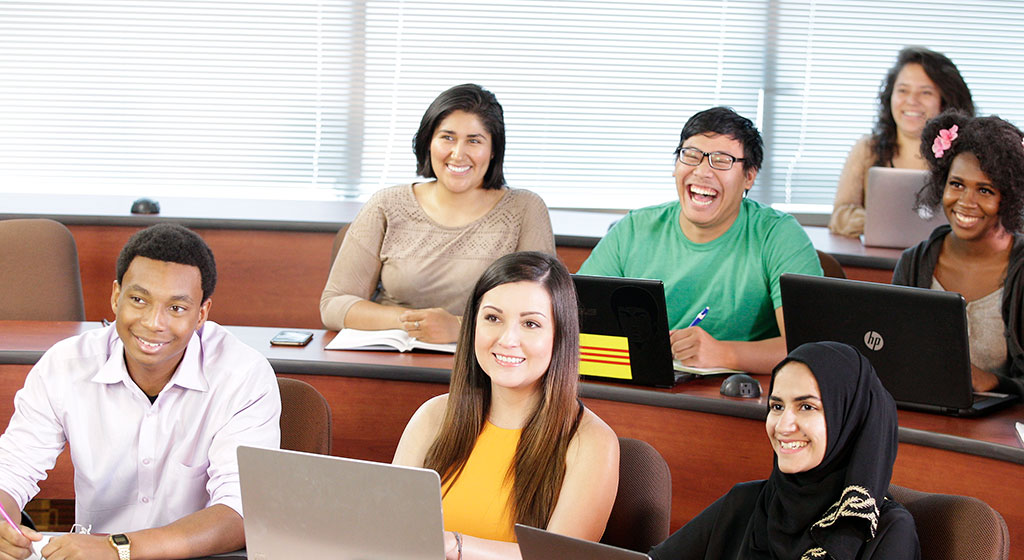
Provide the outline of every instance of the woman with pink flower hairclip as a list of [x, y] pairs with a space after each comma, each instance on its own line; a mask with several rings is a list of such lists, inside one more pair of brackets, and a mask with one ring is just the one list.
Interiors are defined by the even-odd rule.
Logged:
[[920, 150], [930, 169], [929, 179], [918, 195], [918, 206], [933, 208], [941, 206], [950, 224], [936, 229], [927, 240], [905, 251], [897, 263], [892, 283], [957, 292], [964, 296], [967, 306], [973, 386], [976, 391], [995, 391], [1024, 395], [1024, 233], [1024, 133], [1014, 125], [998, 117], [974, 117], [950, 110], [929, 121], [922, 134]]
[[863, 232], [865, 214], [864, 201], [868, 168], [873, 166], [918, 169], [927, 169], [927, 164], [918, 152], [923, 127], [927, 121], [946, 109], [958, 109], [973, 116], [974, 107], [970, 91], [953, 62], [943, 54], [921, 47], [906, 47], [899, 52], [896, 63], [888, 72], [879, 94], [879, 109], [873, 132], [857, 141], [849, 153], [839, 179], [829, 228], [834, 233], [855, 238]]

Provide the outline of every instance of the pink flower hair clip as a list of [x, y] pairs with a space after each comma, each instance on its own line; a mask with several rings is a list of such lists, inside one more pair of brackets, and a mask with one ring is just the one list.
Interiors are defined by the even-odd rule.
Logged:
[[933, 143], [932, 147], [932, 151], [935, 157], [939, 159], [943, 157], [945, 151], [951, 148], [953, 142], [957, 137], [958, 125], [954, 125], [947, 129], [940, 130]]

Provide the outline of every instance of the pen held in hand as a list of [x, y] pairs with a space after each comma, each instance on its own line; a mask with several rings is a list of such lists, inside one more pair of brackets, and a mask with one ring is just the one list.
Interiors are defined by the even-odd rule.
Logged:
[[0, 513], [3, 516], [4, 520], [20, 534], [24, 537], [24, 533], [20, 529], [18, 525], [14, 523], [4, 508], [0, 506]]
[[699, 325], [706, 317], [710, 309], [709, 307], [705, 307], [702, 311], [699, 312], [690, 324], [689, 327], [693, 327]]

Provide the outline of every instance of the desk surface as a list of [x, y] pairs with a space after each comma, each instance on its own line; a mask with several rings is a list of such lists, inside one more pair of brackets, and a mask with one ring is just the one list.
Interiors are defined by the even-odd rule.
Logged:
[[827, 227], [805, 226], [804, 229], [816, 249], [833, 255], [839, 263], [845, 267], [857, 267], [893, 270], [903, 250], [875, 247], [866, 247], [858, 239], [832, 234]]
[[[265, 354], [278, 374], [327, 375], [440, 383], [447, 384], [453, 357], [447, 354], [409, 353], [365, 351], [333, 351], [322, 349], [337, 333], [329, 331], [306, 329], [314, 333], [314, 339], [305, 347], [273, 346], [268, 341], [279, 329], [264, 327], [245, 327], [231, 326], [230, 331], [246, 343]], [[1024, 465], [1024, 451], [1015, 433], [1013, 422], [1024, 418], [1024, 406], [1017, 405], [983, 418], [965, 419], [903, 410], [899, 411], [900, 440], [954, 451], [974, 454]], [[743, 399], [724, 397], [718, 392], [721, 378], [711, 377], [682, 383], [671, 389], [662, 389], [593, 381], [582, 383], [582, 396], [636, 404], [700, 411], [760, 420], [764, 418], [767, 403], [765, 395], [758, 399]], [[0, 321], [0, 363], [32, 365], [54, 342], [101, 326], [97, 323], [14, 321]], [[768, 376], [756, 376], [767, 389]]]
[[[771, 450], [764, 440], [765, 398], [753, 400], [725, 398], [717, 392], [721, 379], [713, 378], [687, 382], [666, 390], [596, 382], [582, 383], [583, 400], [622, 436], [642, 439], [654, 445], [668, 461], [674, 478], [672, 529], [683, 524], [737, 482], [766, 477], [771, 467]], [[314, 330], [314, 340], [307, 348], [271, 347], [268, 340], [280, 329], [260, 327], [230, 327], [232, 332], [267, 356], [278, 374], [311, 382], [329, 400], [333, 413], [334, 454], [379, 461], [389, 461], [407, 420], [424, 400], [446, 391], [452, 359], [451, 355], [322, 350], [334, 333]], [[1016, 406], [981, 419], [964, 419], [900, 410], [900, 450], [892, 482], [924, 491], [978, 496], [1001, 512], [1010, 527], [1012, 543], [1024, 538], [1024, 487], [993, 483], [997, 480], [1021, 480], [1024, 473], [1024, 451], [1016, 438], [1012, 422], [1024, 418], [1024, 406]], [[0, 400], [0, 416], [8, 418], [12, 410], [12, 397], [32, 363], [55, 341], [100, 326], [93, 323], [0, 322], [0, 365]], [[71, 497], [70, 470], [59, 474], [60, 462], [40, 496]]]

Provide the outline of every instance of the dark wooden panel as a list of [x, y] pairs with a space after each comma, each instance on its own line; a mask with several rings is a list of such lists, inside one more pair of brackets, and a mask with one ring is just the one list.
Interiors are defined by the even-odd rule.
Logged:
[[[218, 269], [218, 282], [210, 318], [222, 324], [261, 326], [287, 325], [292, 328], [322, 328], [319, 313], [319, 301], [330, 267], [330, 254], [334, 233], [283, 231], [220, 229], [196, 229], [214, 251]], [[117, 256], [129, 237], [141, 228], [125, 226], [70, 225], [78, 247], [87, 321], [113, 320], [110, 298]], [[590, 248], [560, 247], [558, 255], [574, 273], [590, 253]]]
[[576, 273], [584, 262], [589, 256], [592, 250], [591, 248], [581, 247], [559, 246], [556, 250], [558, 257], [571, 273]]
[[1016, 464], [929, 447], [901, 443], [894, 471], [892, 482], [898, 485], [922, 491], [946, 494], [956, 494], [976, 497], [990, 505], [1002, 515], [1008, 526], [1011, 546], [1010, 558], [1024, 559], [1024, 498], [1021, 493], [1021, 482], [1024, 478], [1024, 467]]
[[[5, 431], [14, 411], [14, 395], [24, 384], [24, 380], [32, 366], [26, 365], [0, 364], [0, 431]], [[55, 468], [49, 473], [48, 478], [40, 483], [40, 491], [35, 499], [68, 499], [74, 497], [73, 469], [68, 448], [58, 458]]]
[[285, 375], [305, 381], [322, 393], [331, 405], [332, 417], [332, 455], [390, 463], [405, 426], [419, 405], [432, 397], [447, 392], [446, 384], [316, 375]]
[[671, 529], [676, 529], [695, 516], [739, 481], [764, 479], [770, 474], [772, 465], [772, 452], [766, 436], [763, 423], [743, 418], [585, 398], [586, 405], [608, 423], [620, 437], [630, 437], [648, 442], [659, 451], [668, 463], [672, 476], [672, 506]]
[[891, 283], [893, 272], [891, 269], [885, 269], [871, 268], [851, 266], [847, 265], [843, 269], [848, 279], [866, 281], [887, 284]]
[[[218, 282], [210, 318], [222, 324], [253, 325], [260, 326], [287, 325], [291, 327], [320, 328], [319, 301], [329, 270], [330, 250], [334, 235], [330, 233], [254, 230], [196, 229], [214, 251], [218, 269]], [[113, 319], [110, 297], [117, 255], [130, 236], [141, 228], [136, 227], [71, 225], [78, 246], [87, 320]]]

